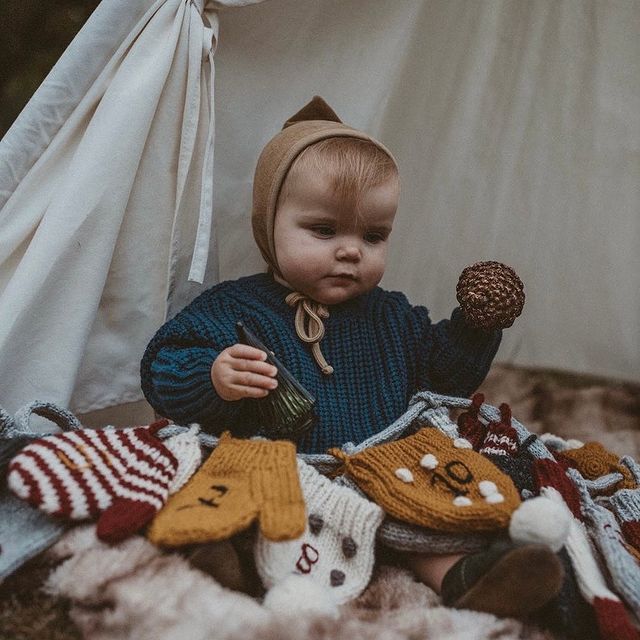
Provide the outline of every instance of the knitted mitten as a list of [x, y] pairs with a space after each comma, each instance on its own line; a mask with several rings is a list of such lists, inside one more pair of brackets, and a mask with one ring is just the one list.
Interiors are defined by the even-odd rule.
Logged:
[[630, 469], [621, 463], [618, 456], [610, 452], [599, 442], [589, 442], [579, 448], [566, 450], [556, 457], [568, 460], [570, 465], [577, 469], [584, 478], [594, 480], [605, 475], [616, 472], [622, 474], [623, 480], [610, 488], [609, 493], [613, 493], [616, 489], [631, 489], [637, 486]]
[[164, 446], [175, 456], [178, 463], [178, 467], [175, 475], [169, 487], [169, 494], [172, 495], [180, 490], [188, 481], [193, 475], [200, 465], [202, 461], [202, 453], [197, 434], [200, 432], [200, 425], [194, 424], [186, 431], [170, 437], [163, 441]]
[[372, 447], [350, 457], [340, 450], [334, 448], [328, 452], [344, 461], [348, 473], [362, 490], [392, 516], [403, 521], [441, 531], [491, 531], [508, 526], [511, 514], [521, 504], [518, 492], [512, 481], [483, 456], [467, 448], [456, 447], [454, 442], [434, 428], [425, 428], [410, 436], [390, 443]]
[[157, 545], [176, 546], [225, 539], [247, 527], [258, 517], [262, 533], [270, 540], [287, 540], [301, 535], [305, 526], [304, 503], [298, 478], [294, 444], [286, 441], [268, 441], [235, 439], [225, 432], [214, 451], [184, 488], [170, 498], [166, 506], [155, 518], [148, 532], [149, 539]]
[[511, 408], [504, 402], [499, 408], [501, 418], [499, 422], [492, 422], [488, 425], [486, 435], [478, 452], [486, 456], [497, 466], [512, 479], [517, 488], [521, 491], [525, 490], [532, 493], [536, 490], [533, 478], [532, 457], [528, 454], [527, 445], [537, 436], [531, 435], [521, 446], [516, 432], [511, 423]]
[[164, 504], [178, 464], [174, 456], [153, 434], [166, 424], [166, 420], [147, 427], [96, 430], [84, 429], [48, 436], [35, 440], [24, 448], [10, 463], [7, 483], [14, 493], [46, 513], [74, 520], [98, 517], [97, 536], [106, 542], [117, 542], [127, 537], [145, 525]]
[[471, 444], [473, 449], [478, 451], [485, 439], [488, 428], [479, 418], [479, 411], [481, 406], [484, 402], [484, 395], [480, 393], [473, 394], [471, 406], [464, 412], [460, 414], [457, 421], [459, 429], [460, 436], [468, 440]]
[[565, 546], [571, 560], [581, 594], [594, 610], [600, 635], [603, 640], [615, 639], [630, 640], [637, 640], [640, 636], [629, 619], [626, 609], [617, 595], [610, 590], [594, 555], [594, 550], [590, 544], [586, 528], [581, 520], [580, 497], [577, 490], [560, 465], [551, 460], [535, 459], [534, 464], [534, 472], [539, 488], [540, 494], [553, 500], [559, 505], [566, 507], [571, 514], [569, 534]]
[[633, 475], [637, 485], [635, 489], [620, 489], [608, 498], [600, 498], [598, 499], [614, 512], [620, 524], [624, 538], [631, 545], [638, 551], [640, 551], [640, 466], [630, 456], [626, 456], [621, 459], [621, 464], [625, 465]]
[[379, 507], [347, 487], [335, 484], [304, 462], [299, 461], [298, 466], [307, 512], [307, 524], [303, 536], [293, 541], [273, 543], [268, 541], [263, 535], [259, 535], [255, 547], [255, 557], [258, 571], [265, 586], [271, 588], [293, 573], [306, 576], [315, 583], [327, 589], [333, 601], [339, 605], [358, 596], [367, 587], [374, 564], [374, 544], [376, 532], [383, 518], [383, 512]]
[[624, 599], [636, 615], [640, 615], [640, 567], [636, 562], [635, 557], [627, 549], [619, 526], [613, 514], [606, 508], [595, 503], [591, 497], [582, 477], [577, 471], [571, 469], [567, 472], [578, 488], [582, 502], [582, 509], [591, 537], [604, 560], [617, 593]]

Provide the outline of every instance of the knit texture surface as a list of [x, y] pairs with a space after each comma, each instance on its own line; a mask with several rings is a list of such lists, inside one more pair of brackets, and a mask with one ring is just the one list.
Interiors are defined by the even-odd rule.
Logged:
[[171, 547], [225, 539], [249, 526], [255, 519], [259, 519], [260, 529], [266, 538], [276, 541], [297, 538], [305, 529], [305, 507], [299, 480], [294, 446], [291, 442], [279, 441], [241, 440], [224, 434], [215, 450], [186, 485], [170, 498], [166, 506], [155, 518], [148, 532], [149, 539], [156, 544]]
[[456, 447], [452, 440], [434, 428], [426, 428], [413, 435], [394, 442], [373, 447], [349, 457], [335, 448], [331, 452], [345, 461], [346, 470], [362, 490], [389, 514], [400, 520], [440, 531], [490, 531], [506, 527], [513, 512], [521, 502], [518, 492], [511, 479], [483, 456], [467, 448]]
[[485, 378], [501, 339], [501, 331], [485, 332], [467, 327], [459, 309], [454, 310], [451, 319], [432, 324], [426, 307], [411, 305], [402, 293], [385, 291], [379, 287], [357, 298], [329, 307], [330, 317], [324, 321], [326, 333], [321, 342], [322, 353], [335, 369], [331, 376], [322, 375], [307, 346], [296, 335], [294, 323], [295, 310], [284, 302], [290, 290], [276, 282], [267, 274], [258, 274], [233, 281], [223, 282], [205, 292], [159, 330], [148, 345], [141, 364], [141, 383], [146, 398], [159, 413], [180, 423], [198, 422], [208, 431], [218, 434], [227, 429], [237, 436], [254, 435], [259, 429], [255, 399], [226, 402], [215, 393], [210, 376], [212, 363], [221, 351], [237, 342], [235, 324], [239, 319], [268, 346], [307, 390], [316, 398], [317, 426], [297, 443], [300, 452], [319, 453], [348, 442], [357, 443], [382, 430], [403, 414], [413, 393], [423, 389], [464, 397], [469, 396]]

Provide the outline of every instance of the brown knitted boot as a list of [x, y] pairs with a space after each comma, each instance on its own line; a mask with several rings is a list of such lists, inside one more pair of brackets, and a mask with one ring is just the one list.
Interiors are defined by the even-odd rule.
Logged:
[[507, 542], [498, 542], [486, 551], [466, 556], [460, 560], [448, 571], [443, 580], [441, 593], [443, 601], [448, 606], [485, 612], [501, 617], [523, 617], [540, 608], [557, 595], [562, 587], [564, 572], [561, 561], [548, 546], [535, 544], [515, 546]]

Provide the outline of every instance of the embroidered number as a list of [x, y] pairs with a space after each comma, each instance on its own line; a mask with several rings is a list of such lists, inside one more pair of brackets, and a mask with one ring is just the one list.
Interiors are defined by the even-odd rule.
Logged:
[[455, 460], [448, 463], [444, 466], [444, 470], [449, 479], [437, 471], [432, 473], [431, 480], [431, 484], [435, 486], [436, 482], [442, 482], [455, 497], [468, 495], [469, 491], [461, 487], [454, 485], [450, 480], [463, 485], [468, 484], [474, 480], [473, 475], [468, 467], [460, 461]]
[[[220, 506], [219, 501], [228, 491], [228, 487], [224, 485], [213, 485], [209, 488], [215, 492], [215, 494], [212, 498], [198, 497], [198, 501], [200, 504], [208, 507], [217, 508]], [[194, 505], [185, 505], [178, 508], [177, 510], [181, 510], [198, 506], [200, 505], [192, 504]]]
[[301, 546], [301, 554], [296, 564], [296, 568], [302, 573], [307, 574], [311, 572], [313, 565], [317, 563], [319, 558], [319, 552], [311, 545], [307, 543], [303, 543]]

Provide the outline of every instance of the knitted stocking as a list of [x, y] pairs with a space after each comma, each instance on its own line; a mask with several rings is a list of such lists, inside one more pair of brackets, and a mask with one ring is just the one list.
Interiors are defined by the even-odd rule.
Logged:
[[512, 417], [511, 410], [508, 404], [502, 403], [499, 408], [501, 418], [499, 422], [492, 422], [488, 425], [485, 437], [479, 449], [480, 453], [488, 458], [506, 474], [511, 478], [520, 492], [527, 491], [532, 495], [535, 490], [535, 485], [533, 480], [532, 459], [527, 450], [528, 444], [535, 439], [536, 435], [531, 435], [524, 443], [520, 444], [518, 436], [511, 423]]
[[265, 586], [271, 588], [293, 573], [304, 576], [326, 589], [334, 602], [341, 604], [358, 596], [367, 586], [373, 569], [375, 533], [383, 518], [383, 512], [379, 507], [345, 486], [337, 485], [302, 461], [297, 462], [308, 516], [305, 531], [301, 537], [293, 541], [273, 543], [268, 541], [263, 535], [259, 535], [255, 547], [255, 557], [258, 571]]
[[562, 588], [559, 594], [539, 611], [534, 614], [535, 621], [557, 633], [563, 638], [571, 640], [600, 640], [594, 610], [581, 595], [570, 558], [564, 547], [557, 554], [564, 565], [565, 577]]
[[582, 511], [589, 526], [591, 537], [603, 557], [615, 588], [636, 615], [640, 615], [640, 569], [634, 557], [627, 549], [619, 526], [614, 516], [608, 509], [595, 503], [591, 497], [582, 477], [576, 470], [571, 469], [567, 472], [578, 488], [582, 501]]
[[479, 410], [484, 401], [484, 395], [481, 393], [476, 393], [472, 398], [472, 404], [466, 411], [460, 414], [457, 421], [459, 429], [460, 436], [468, 440], [471, 444], [473, 449], [478, 451], [484, 441], [487, 434], [487, 426], [479, 419]]
[[200, 444], [197, 435], [200, 429], [200, 425], [194, 424], [186, 431], [170, 437], [163, 441], [164, 446], [173, 454], [178, 462], [178, 466], [177, 471], [169, 487], [169, 494], [172, 495], [178, 492], [188, 481], [193, 475], [200, 465], [202, 461], [202, 454]]
[[116, 542], [125, 538], [144, 526], [163, 505], [167, 498], [170, 483], [175, 475], [178, 464], [174, 456], [153, 434], [167, 424], [163, 421], [147, 427], [96, 430], [84, 429], [39, 438], [28, 445], [10, 462], [7, 484], [15, 494], [49, 514], [75, 520], [98, 517], [97, 536], [108, 542]]
[[220, 439], [217, 448], [183, 489], [170, 498], [166, 506], [155, 518], [148, 532], [149, 540], [158, 545], [177, 546], [225, 539], [247, 527], [258, 517], [263, 535], [272, 540], [285, 540], [297, 537], [303, 532], [305, 524], [304, 504], [298, 478], [294, 446], [292, 442], [235, 439], [226, 432]]
[[521, 504], [518, 492], [512, 481], [483, 456], [467, 448], [456, 447], [455, 442], [434, 428], [425, 428], [413, 435], [394, 442], [372, 447], [350, 457], [340, 450], [334, 449], [328, 452], [344, 461], [348, 474], [362, 490], [392, 516], [403, 521], [441, 531], [492, 531], [508, 526], [511, 514]]
[[580, 497], [575, 487], [560, 465], [551, 460], [535, 459], [534, 464], [534, 473], [541, 495], [549, 498], [570, 511], [571, 515], [570, 531], [565, 546], [571, 560], [581, 594], [594, 609], [598, 626], [602, 640], [638, 640], [640, 636], [630, 621], [626, 609], [618, 597], [608, 587], [594, 555], [594, 551], [589, 542], [587, 531], [580, 518]]
[[640, 551], [640, 466], [630, 456], [626, 456], [621, 459], [621, 464], [628, 468], [633, 475], [636, 483], [636, 488], [630, 489], [620, 489], [614, 493], [611, 497], [598, 499], [614, 512], [618, 519], [624, 536], [627, 542], [631, 545], [638, 551]]
[[593, 480], [611, 473], [621, 473], [624, 479], [609, 490], [611, 494], [617, 489], [632, 489], [636, 487], [636, 482], [628, 467], [621, 463], [618, 456], [610, 452], [599, 442], [589, 442], [580, 448], [568, 449], [556, 457], [568, 460], [570, 465], [578, 470], [584, 478]]

